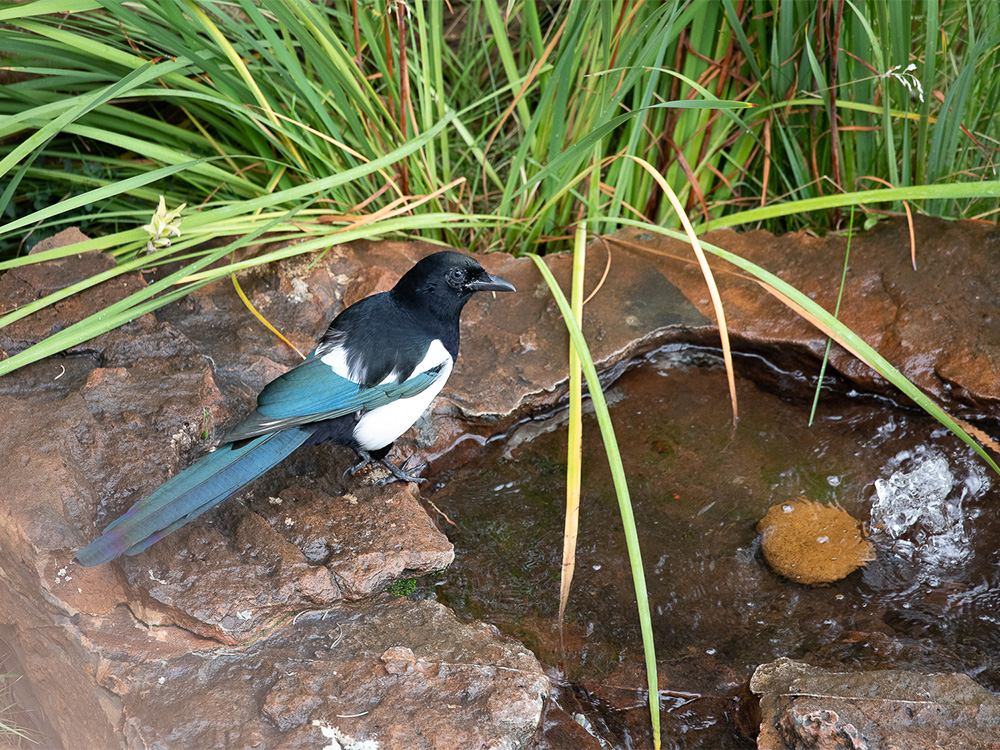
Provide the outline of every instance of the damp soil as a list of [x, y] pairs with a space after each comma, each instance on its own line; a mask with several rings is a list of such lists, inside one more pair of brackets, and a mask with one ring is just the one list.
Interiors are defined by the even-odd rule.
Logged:
[[[752, 748], [752, 738], [740, 730], [741, 687], [757, 666], [783, 656], [853, 667], [965, 671], [990, 690], [1000, 690], [1000, 533], [989, 509], [997, 504], [997, 480], [971, 449], [918, 410], [837, 387], [823, 393], [811, 427], [808, 402], [739, 375], [760, 368], [758, 358], [736, 357], [739, 422], [734, 430], [726, 380], [717, 351], [672, 346], [651, 355], [627, 372], [606, 392], [628, 479], [645, 569], [660, 678], [665, 747]], [[565, 412], [528, 423], [484, 447], [480, 458], [442, 478], [427, 495], [456, 550], [456, 563], [435, 581], [435, 596], [465, 618], [486, 620], [531, 647], [551, 672], [558, 706], [574, 715], [609, 747], [650, 747], [635, 597], [618, 506], [596, 419], [585, 416], [583, 484], [575, 575], [563, 635], [556, 625], [564, 518], [566, 445]], [[942, 458], [948, 462], [963, 529], [938, 556], [913, 554], [926, 540], [919, 533], [902, 545], [876, 528], [870, 530], [877, 557], [863, 569], [828, 587], [810, 588], [779, 577], [764, 562], [756, 526], [772, 504], [799, 498], [839, 505], [856, 518], [870, 522], [876, 481]], [[776, 382], [800, 377], [786, 372]]]

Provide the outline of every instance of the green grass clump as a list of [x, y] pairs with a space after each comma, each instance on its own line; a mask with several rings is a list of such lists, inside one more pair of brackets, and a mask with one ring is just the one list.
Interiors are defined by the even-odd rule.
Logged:
[[[677, 229], [679, 222], [655, 181], [664, 178], [700, 229], [754, 223], [779, 231], [802, 226], [838, 228], [843, 206], [900, 211], [904, 199], [926, 212], [952, 217], [994, 217], [1000, 188], [995, 172], [1000, 120], [992, 116], [1000, 96], [1000, 12], [987, 3], [913, 5], [882, 0], [818, 11], [803, 3], [572, 2], [553, 8], [530, 1], [504, 6], [493, 0], [452, 7], [438, 0], [406, 6], [373, 4], [163, 0], [139, 6], [106, 0], [40, 0], [0, 4], [0, 46], [6, 53], [8, 83], [0, 90], [0, 269], [95, 249], [115, 255], [121, 274], [182, 258], [187, 268], [165, 288], [126, 302], [99, 325], [92, 319], [41, 349], [0, 363], [0, 374], [86, 339], [240, 268], [324, 249], [355, 238], [418, 236], [476, 250], [539, 251], [562, 248], [584, 212], [592, 232], [606, 233], [631, 220]], [[182, 206], [179, 235], [149, 254], [146, 227], [161, 197], [170, 210]], [[84, 225], [92, 241], [25, 258], [35, 241], [73, 224]], [[271, 247], [234, 264], [208, 249], [234, 237], [272, 242]], [[104, 275], [0, 316], [0, 328], [109, 276]]]
[[[129, 258], [137, 249], [127, 230], [145, 224], [159, 197], [212, 217], [198, 227], [201, 239], [247, 231], [297, 207], [298, 218], [269, 231], [278, 236], [315, 239], [364, 221], [371, 233], [416, 233], [458, 246], [521, 252], [565, 246], [585, 204], [607, 219], [591, 229], [608, 232], [620, 217], [679, 227], [654, 180], [629, 157], [645, 160], [667, 178], [691, 216], [708, 225], [761, 221], [776, 232], [801, 226], [837, 228], [842, 220], [837, 196], [882, 186], [897, 188], [967, 185], [955, 194], [915, 193], [922, 211], [951, 218], [995, 216], [997, 195], [976, 183], [995, 181], [1000, 134], [1000, 12], [993, 3], [916, 3], [882, 0], [830, 9], [776, 1], [689, 3], [570, 2], [559, 6], [488, 1], [452, 6], [437, 0], [412, 5], [367, 3], [203, 2], [166, 0], [140, 5], [103, 0], [40, 0], [0, 4], [0, 37], [11, 81], [0, 90], [1, 257], [23, 254], [35, 238], [79, 222], [116, 237], [101, 248]], [[742, 213], [780, 203], [791, 206], [777, 213]], [[330, 186], [322, 180], [347, 171], [353, 178]], [[380, 226], [395, 211], [411, 220]], [[599, 167], [603, 177], [593, 185], [587, 178]], [[832, 197], [825, 205], [797, 202]]]

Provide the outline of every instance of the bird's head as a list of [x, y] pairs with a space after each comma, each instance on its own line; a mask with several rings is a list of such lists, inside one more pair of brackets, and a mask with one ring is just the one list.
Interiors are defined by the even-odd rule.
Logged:
[[453, 251], [442, 251], [425, 257], [417, 263], [400, 279], [392, 290], [392, 294], [398, 303], [408, 307], [429, 309], [441, 317], [459, 314], [466, 303], [476, 291], [517, 291], [509, 281], [489, 273], [472, 257]]

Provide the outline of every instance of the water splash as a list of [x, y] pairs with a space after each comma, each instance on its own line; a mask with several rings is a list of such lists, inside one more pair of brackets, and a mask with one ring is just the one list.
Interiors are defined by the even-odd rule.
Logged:
[[915, 468], [908, 472], [896, 471], [887, 479], [878, 479], [875, 483], [876, 494], [871, 511], [872, 528], [876, 535], [888, 538], [894, 553], [908, 562], [919, 562], [926, 566], [928, 575], [960, 565], [970, 557], [970, 543], [962, 505], [967, 493], [954, 491], [957, 483], [947, 459], [940, 455], [930, 453], [924, 456], [914, 457]]

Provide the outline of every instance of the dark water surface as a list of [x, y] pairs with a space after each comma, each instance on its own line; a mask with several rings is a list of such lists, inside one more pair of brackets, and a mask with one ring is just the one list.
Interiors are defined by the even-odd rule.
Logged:
[[[735, 695], [756, 666], [784, 655], [833, 666], [962, 670], [991, 689], [1000, 690], [1000, 570], [998, 566], [997, 479], [970, 449], [928, 417], [881, 400], [824, 396], [813, 427], [808, 426], [808, 403], [791, 403], [743, 378], [736, 380], [741, 418], [734, 433], [725, 375], [714, 352], [684, 349], [659, 352], [625, 374], [607, 393], [629, 483], [646, 572], [660, 672], [665, 747], [752, 747], [738, 734]], [[576, 568], [562, 649], [556, 624], [565, 498], [566, 433], [561, 414], [546, 422], [530, 422], [484, 450], [482, 460], [455, 471], [429, 499], [457, 525], [441, 524], [456, 546], [456, 562], [437, 583], [437, 597], [464, 616], [486, 620], [529, 645], [560, 680], [559, 705], [584, 716], [609, 747], [647, 747], [641, 647], [633, 588], [618, 507], [595, 418], [585, 417], [583, 492]], [[930, 464], [951, 472], [944, 520], [918, 522], [894, 540], [886, 531], [872, 530], [879, 558], [862, 571], [826, 588], [808, 588], [778, 577], [764, 563], [755, 526], [770, 505], [799, 497], [838, 504], [869, 525], [877, 482]], [[746, 357], [737, 359], [737, 372], [754, 364]]]

